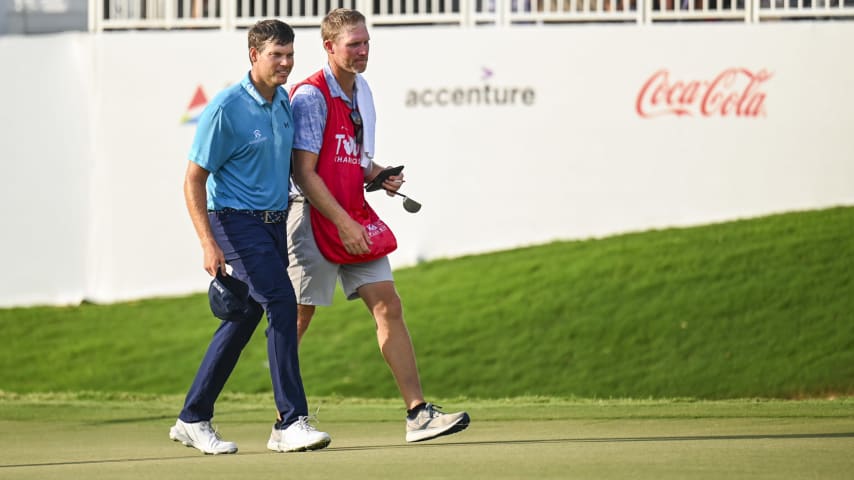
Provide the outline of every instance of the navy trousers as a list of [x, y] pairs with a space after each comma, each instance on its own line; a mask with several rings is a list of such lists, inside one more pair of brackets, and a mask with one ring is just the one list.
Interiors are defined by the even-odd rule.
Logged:
[[214, 414], [214, 404], [236, 364], [243, 349], [251, 337], [265, 310], [267, 315], [267, 348], [275, 402], [285, 427], [296, 421], [299, 416], [308, 416], [308, 409], [299, 366], [295, 294], [287, 273], [286, 222], [264, 224], [262, 219], [240, 212], [218, 212], [209, 214], [212, 231], [229, 265], [233, 267], [232, 276], [249, 284], [251, 299], [261, 305], [252, 316], [241, 321], [223, 321], [215, 332], [187, 396], [179, 418], [188, 423], [210, 420]]

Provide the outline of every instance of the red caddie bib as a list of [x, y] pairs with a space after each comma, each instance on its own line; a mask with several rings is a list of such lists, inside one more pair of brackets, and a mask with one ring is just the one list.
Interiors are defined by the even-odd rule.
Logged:
[[330, 192], [344, 210], [355, 220], [365, 227], [372, 243], [370, 253], [363, 255], [351, 255], [345, 250], [336, 226], [313, 206], [310, 207], [310, 219], [316, 243], [321, 253], [331, 262], [341, 264], [366, 262], [385, 256], [397, 248], [396, 238], [390, 229], [377, 215], [367, 202], [364, 195], [364, 176], [361, 164], [361, 146], [355, 141], [355, 128], [350, 118], [351, 108], [340, 98], [332, 98], [322, 69], [295, 86], [292, 90], [292, 95], [300, 85], [308, 84], [315, 86], [324, 96], [327, 107], [327, 115], [323, 142], [316, 167], [316, 171]]

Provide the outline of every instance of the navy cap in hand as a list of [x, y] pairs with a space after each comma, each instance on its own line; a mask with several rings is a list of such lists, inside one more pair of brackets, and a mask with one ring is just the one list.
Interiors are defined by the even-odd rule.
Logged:
[[217, 318], [227, 321], [242, 321], [263, 313], [261, 306], [249, 298], [249, 288], [247, 284], [232, 276], [225, 276], [218, 271], [216, 276], [211, 282], [208, 293], [211, 311]]

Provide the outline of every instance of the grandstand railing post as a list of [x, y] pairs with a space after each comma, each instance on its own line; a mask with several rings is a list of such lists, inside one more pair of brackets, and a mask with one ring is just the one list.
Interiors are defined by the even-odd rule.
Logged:
[[746, 0], [745, 4], [745, 8], [749, 10], [748, 15], [750, 16], [745, 20], [749, 23], [758, 23], [760, 19], [760, 0]]
[[236, 22], [235, 16], [237, 11], [235, 3], [240, 0], [221, 0], [222, 7], [220, 13], [221, 16], [220, 23], [222, 30], [227, 31], [233, 30]]
[[355, 9], [362, 13], [365, 16], [367, 25], [368, 28], [372, 28], [374, 24], [374, 19], [375, 15], [372, 6], [371, 2], [367, 0], [355, 0]]
[[101, 31], [101, 24], [99, 16], [103, 15], [103, 2], [95, 0], [88, 0], [88, 5], [87, 26], [89, 32]]
[[462, 27], [471, 27], [473, 24], [472, 20], [473, 16], [473, 11], [475, 2], [467, 0], [459, 0], [459, 19], [460, 17], [459, 25]]
[[174, 27], [176, 23], [176, 8], [175, 0], [163, 0], [163, 9], [164, 7], [163, 17], [164, 25], [166, 29], [170, 29]]

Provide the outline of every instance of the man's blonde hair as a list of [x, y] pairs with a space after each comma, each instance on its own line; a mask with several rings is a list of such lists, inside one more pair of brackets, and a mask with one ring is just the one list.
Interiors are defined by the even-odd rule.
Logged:
[[365, 24], [366, 20], [363, 14], [356, 10], [342, 8], [338, 8], [329, 12], [323, 19], [321, 23], [321, 35], [323, 41], [335, 41], [340, 34], [360, 24]]

